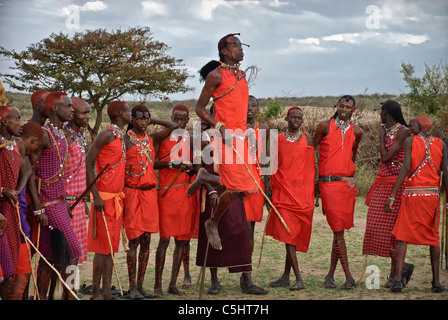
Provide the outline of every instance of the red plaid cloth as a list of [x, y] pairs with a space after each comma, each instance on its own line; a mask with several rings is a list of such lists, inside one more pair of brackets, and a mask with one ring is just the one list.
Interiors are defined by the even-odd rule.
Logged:
[[[40, 199], [41, 203], [53, 201], [61, 198], [65, 198], [66, 194], [63, 177], [66, 152], [67, 152], [67, 143], [64, 135], [62, 138], [55, 134], [51, 128], [47, 126], [41, 127], [48, 133], [51, 146], [43, 150], [41, 156], [38, 167], [35, 174], [36, 178], [41, 179], [41, 190]], [[60, 230], [66, 237], [70, 250], [70, 257], [72, 260], [81, 257], [81, 252], [79, 243], [71, 225], [70, 217], [68, 213], [67, 203], [64, 199], [64, 201], [45, 207], [45, 212], [48, 217], [49, 225]], [[40, 242], [39, 251], [48, 259], [52, 260], [52, 252], [50, 234], [50, 228], [42, 228]]]
[[[64, 182], [67, 195], [79, 197], [83, 193], [86, 188], [86, 168], [85, 155], [76, 141], [68, 146], [68, 158], [64, 178]], [[71, 221], [72, 228], [78, 239], [81, 249], [81, 255], [78, 261], [78, 265], [87, 261], [87, 231], [86, 216], [85, 203], [81, 200], [72, 211], [73, 217]], [[72, 206], [75, 200], [70, 199], [66, 201]]]
[[[2, 245], [7, 244], [9, 248], [4, 248], [0, 249], [0, 256], [3, 272], [5, 274], [5, 278], [12, 271], [14, 275], [18, 263], [20, 244], [20, 235], [18, 215], [17, 210], [11, 205], [9, 201], [4, 200], [0, 202], [0, 211], [5, 217], [8, 220], [5, 231], [6, 237], [0, 244]], [[17, 185], [20, 168], [21, 157], [17, 150], [16, 146], [12, 151], [5, 148], [0, 149], [0, 175], [1, 187], [8, 189], [15, 190]], [[7, 264], [10, 267], [6, 267]]]
[[[394, 251], [397, 243], [396, 237], [391, 234], [396, 221], [401, 204], [404, 186], [401, 186], [396, 195], [393, 207], [392, 213], [384, 213], [384, 206], [390, 195], [391, 191], [402, 165], [404, 156], [404, 146], [391, 162], [385, 163], [381, 162], [379, 166], [377, 177], [366, 199], [366, 204], [369, 206], [366, 223], [366, 228], [363, 245], [363, 254], [372, 255], [376, 255], [384, 257], [390, 257], [392, 249]], [[396, 130], [394, 134], [384, 137], [386, 150], [389, 150], [395, 141], [399, 130]], [[399, 129], [405, 126], [401, 125]]]

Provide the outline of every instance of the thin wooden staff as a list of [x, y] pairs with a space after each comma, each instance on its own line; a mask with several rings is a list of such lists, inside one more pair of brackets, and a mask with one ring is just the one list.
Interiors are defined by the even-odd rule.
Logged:
[[206, 264], [208, 256], [209, 247], [210, 245], [208, 239], [207, 242], [207, 246], [204, 261], [203, 265], [201, 269], [201, 284], [199, 294], [199, 300], [202, 300], [202, 296], [204, 281], [205, 276]]
[[[36, 246], [39, 247], [40, 243], [40, 234], [41, 228], [40, 223], [37, 223], [38, 228], [37, 235], [37, 241]], [[38, 299], [39, 295], [37, 285], [36, 285], [34, 289], [34, 300]], [[38, 258], [36, 254], [35, 259], [35, 270], [37, 270], [38, 266]]]
[[[264, 197], [268, 202], [271, 207], [277, 215], [283, 225], [289, 234], [290, 230], [281, 215], [262, 189], [258, 182], [243, 159], [237, 151], [233, 145], [232, 146], [232, 147], [234, 151], [240, 160], [244, 165], [246, 169], [257, 186], [259, 190], [260, 190]], [[264, 239], [266, 230], [266, 226], [265, 224], [265, 229], [262, 240], [262, 246], [260, 250], [259, 262], [258, 263], [256, 278], [256, 284], [258, 280], [259, 269], [263, 250]]]
[[267, 217], [263, 233], [261, 245], [257, 268], [255, 279], [255, 284], [258, 285], [258, 279], [261, 262], [261, 259], [264, 246], [266, 232], [267, 224], [269, 220], [271, 211], [269, 209], [268, 213], [268, 217]]
[[[35, 272], [37, 271], [36, 267], [33, 273], [32, 264], [32, 258], [30, 250], [30, 248], [25, 242], [25, 244], [27, 251], [30, 264], [31, 271], [31, 275], [34, 283], [35, 288], [37, 291], [37, 281]], [[16, 209], [18, 218], [19, 226], [20, 233], [21, 233], [23, 237], [26, 237], [24, 232], [22, 229], [22, 225], [21, 221], [19, 205], [17, 204], [15, 205]]]
[[103, 174], [110, 164], [111, 163], [107, 163], [100, 173], [94, 178], [84, 191], [76, 200], [70, 208], [70, 210], [73, 210], [80, 201], [85, 197], [96, 182], [101, 176]]
[[234, 151], [240, 160], [244, 165], [251, 177], [263, 195], [266, 200], [267, 200], [269, 204], [274, 210], [278, 217], [288, 233], [290, 232], [290, 230], [281, 215], [272, 203], [268, 196], [265, 193], [262, 189], [255, 177], [253, 175], [249, 168], [245, 162], [239, 154], [233, 145], [232, 146], [232, 147]]
[[442, 228], [441, 247], [441, 251], [440, 249], [441, 254], [441, 258], [440, 265], [441, 269], [443, 269], [443, 263], [444, 249], [446, 233], [446, 196], [447, 190], [445, 190], [443, 195], [442, 208], [443, 206], [442, 213]]
[[171, 183], [164, 192], [161, 197], [163, 198], [171, 187], [172, 187], [175, 182], [178, 178], [181, 173], [180, 169], [177, 174]]
[[0, 149], [14, 144], [16, 142], [14, 141], [10, 141], [2, 144], [0, 144]]
[[358, 283], [358, 287], [360, 285], [363, 279], [366, 269], [367, 259], [368, 255], [366, 253], [365, 258], [362, 271], [361, 276]]
[[104, 211], [102, 209], [102, 215], [104, 222], [108, 239], [108, 240], [110, 247], [112, 260], [115, 273], [119, 287], [121, 296], [123, 296], [123, 292], [120, 280], [118, 274], [116, 266], [113, 252], [113, 248], [109, 232], [107, 222], [106, 220]]
[[47, 263], [50, 268], [54, 271], [58, 278], [61, 282], [72, 295], [76, 300], [80, 300], [77, 296], [66, 283], [63, 279], [59, 272], [53, 266], [40, 252], [28, 237], [21, 231], [22, 235], [25, 239], [33, 248], [40, 257]]
[[441, 214], [442, 212], [440, 211], [441, 195], [440, 197], [442, 190], [442, 186], [443, 174], [443, 170], [440, 174], [440, 181], [438, 191], [439, 196], [438, 199], [438, 204], [435, 212], [434, 229], [435, 230], [437, 230], [437, 225], [438, 217], [439, 210]]

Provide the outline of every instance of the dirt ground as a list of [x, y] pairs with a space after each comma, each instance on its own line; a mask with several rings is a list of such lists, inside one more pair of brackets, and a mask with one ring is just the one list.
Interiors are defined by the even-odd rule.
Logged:
[[[263, 221], [256, 224], [255, 247], [252, 260], [253, 264], [252, 278], [256, 284], [270, 291], [267, 295], [255, 296], [243, 294], [239, 285], [240, 274], [231, 274], [225, 269], [219, 269], [218, 274], [222, 285], [221, 292], [217, 295], [210, 295], [206, 292], [210, 285], [210, 273], [206, 272], [203, 292], [201, 296], [202, 300], [337, 300], [448, 300], [448, 290], [440, 294], [431, 293], [431, 283], [432, 277], [429, 253], [429, 247], [423, 246], [408, 246], [406, 262], [414, 264], [415, 268], [411, 281], [401, 293], [394, 293], [384, 287], [390, 270], [390, 259], [371, 256], [366, 257], [361, 253], [366, 220], [367, 208], [364, 204], [364, 198], [358, 197], [355, 212], [355, 227], [345, 233], [351, 272], [358, 285], [354, 290], [343, 290], [338, 287], [344, 283], [345, 277], [340, 263], [336, 270], [335, 279], [338, 289], [324, 289], [323, 283], [329, 267], [332, 237], [332, 233], [320, 208], [315, 209], [313, 221], [313, 228], [309, 250], [305, 253], [297, 252], [301, 275], [307, 288], [299, 291], [292, 291], [287, 288], [270, 288], [268, 283], [282, 276], [284, 267], [285, 253], [284, 245], [268, 236], [263, 237], [264, 228], [267, 217], [266, 208]], [[163, 277], [163, 298], [156, 300], [199, 300], [200, 288], [199, 273], [200, 267], [196, 266], [196, 251], [197, 239], [191, 239], [190, 262], [191, 285], [189, 289], [181, 289], [185, 294], [178, 296], [167, 293], [167, 289], [171, 274], [171, 266], [174, 241], [170, 240]], [[158, 242], [158, 235], [154, 234], [151, 243], [150, 259], [143, 288], [151, 292], [154, 284], [154, 268], [155, 252]], [[126, 293], [129, 285], [126, 266], [126, 254], [121, 247], [119, 252], [114, 256], [122, 289]], [[88, 261], [80, 267], [80, 285], [90, 286], [91, 280], [93, 255], [89, 253]], [[448, 286], [448, 271], [444, 267], [440, 272], [440, 278], [443, 285]], [[180, 289], [184, 278], [184, 271], [181, 269], [177, 283]], [[114, 274], [112, 284], [119, 290], [118, 281]], [[81, 300], [88, 300], [91, 296], [85, 293]], [[362, 281], [359, 280], [366, 265]], [[260, 261], [260, 250], [263, 245], [263, 250]], [[295, 279], [291, 273], [291, 282]]]

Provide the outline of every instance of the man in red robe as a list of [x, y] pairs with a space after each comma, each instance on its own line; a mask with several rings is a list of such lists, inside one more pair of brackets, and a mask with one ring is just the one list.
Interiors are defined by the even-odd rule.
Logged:
[[179, 129], [174, 131], [169, 137], [161, 142], [158, 150], [155, 168], [159, 170], [159, 179], [158, 194], [160, 239], [156, 254], [156, 264], [155, 281], [153, 297], [162, 297], [162, 276], [167, 248], [171, 237], [175, 237], [175, 245], [171, 278], [168, 290], [169, 293], [179, 295], [183, 294], [176, 286], [177, 278], [182, 261], [189, 248], [189, 243], [194, 229], [197, 210], [197, 193], [187, 196], [186, 192], [192, 180], [192, 155], [190, 143], [190, 136], [186, 128], [189, 118], [188, 106], [178, 105], [173, 108], [171, 120], [179, 125]]
[[[446, 145], [440, 138], [428, 136], [427, 131], [431, 130], [432, 124], [429, 118], [425, 116], [416, 116], [408, 122], [413, 135], [407, 138], [404, 145], [405, 149], [403, 164], [385, 207], [385, 212], [391, 212], [395, 197], [403, 182], [405, 186], [399, 213], [392, 233], [398, 241], [397, 249], [398, 267], [391, 289], [394, 292], [401, 292], [403, 288], [402, 277], [407, 244], [430, 246], [430, 255], [432, 271], [432, 293], [442, 293], [446, 289], [440, 282], [439, 274], [440, 266], [440, 246], [439, 231], [441, 186], [443, 185], [444, 191], [448, 192], [448, 162]], [[443, 172], [443, 180], [440, 181], [439, 171]]]
[[[142, 299], [150, 296], [143, 286], [149, 255], [151, 233], [159, 232], [159, 210], [157, 196], [157, 179], [154, 169], [156, 149], [161, 141], [168, 137], [177, 126], [174, 122], [152, 118], [146, 106], [138, 105], [131, 110], [132, 119], [125, 136], [126, 148], [126, 176], [123, 225], [126, 232], [126, 236], [129, 241], [129, 249], [127, 253], [127, 260], [129, 280], [129, 295], [131, 299]], [[166, 126], [166, 129], [148, 135], [146, 131], [150, 124]], [[140, 245], [140, 250], [138, 256], [138, 274], [137, 271], [137, 249]]]
[[27, 258], [25, 243], [21, 243], [20, 236], [20, 223], [16, 207], [18, 203], [18, 193], [16, 189], [20, 172], [21, 156], [15, 140], [13, 136], [20, 136], [23, 126], [21, 119], [21, 114], [19, 110], [12, 106], [0, 106], [0, 120], [1, 118], [0, 132], [1, 144], [10, 143], [0, 149], [0, 179], [1, 183], [0, 198], [0, 212], [7, 221], [2, 240], [0, 240], [0, 267], [3, 267], [4, 277], [4, 281], [0, 285], [0, 295], [1, 299], [9, 299], [9, 291], [19, 264], [23, 255]]
[[357, 190], [354, 185], [355, 161], [358, 147], [363, 135], [363, 130], [351, 122], [350, 118], [355, 109], [355, 101], [353, 97], [347, 95], [340, 98], [336, 105], [337, 111], [331, 119], [320, 122], [314, 136], [314, 146], [319, 148], [319, 173], [318, 182], [321, 195], [323, 212], [334, 235], [332, 248], [330, 269], [325, 279], [325, 288], [335, 288], [334, 274], [338, 260], [340, 260], [346, 277], [346, 282], [342, 285], [341, 289], [353, 289], [356, 284], [350, 272], [344, 235], [344, 231], [353, 227], [354, 212]]
[[285, 244], [286, 252], [285, 270], [282, 276], [269, 284], [273, 287], [289, 285], [290, 270], [293, 269], [297, 281], [288, 288], [292, 290], [299, 290], [306, 287], [301, 276], [295, 251], [307, 252], [311, 236], [313, 214], [314, 210], [315, 155], [312, 137], [300, 130], [303, 120], [303, 111], [298, 107], [291, 107], [288, 111], [285, 119], [288, 123], [288, 129], [286, 133], [279, 134], [276, 139], [278, 153], [274, 158], [274, 166], [278, 170], [271, 176], [272, 202], [290, 228], [289, 234], [285, 229], [278, 216], [271, 211], [266, 228], [266, 235], [270, 235]]
[[[95, 177], [94, 170], [96, 166], [96, 172], [100, 173], [107, 164], [110, 164], [101, 177], [96, 181], [91, 190], [93, 201], [89, 218], [87, 248], [89, 252], [94, 252], [92, 283], [92, 300], [99, 299], [112, 299], [111, 288], [111, 283], [113, 267], [113, 254], [118, 251], [120, 239], [123, 214], [123, 204], [125, 181], [125, 165], [126, 151], [123, 128], [130, 122], [131, 115], [130, 108], [124, 101], [114, 101], [109, 104], [107, 112], [111, 122], [100, 132], [90, 148], [86, 156], [87, 180], [88, 186]], [[100, 286], [101, 279], [103, 282], [101, 295]], [[103, 215], [107, 224], [105, 226]]]
[[[255, 158], [249, 147], [254, 151], [256, 142], [254, 131], [247, 129], [248, 86], [244, 73], [238, 68], [244, 56], [242, 44], [235, 34], [229, 34], [220, 39], [218, 46], [220, 61], [212, 61], [208, 64], [211, 70], [206, 77], [204, 86], [196, 105], [196, 112], [199, 117], [213, 128], [215, 132], [213, 156], [215, 165], [218, 164], [217, 175], [211, 174], [204, 168], [199, 169], [196, 179], [188, 189], [187, 194], [193, 194], [202, 184], [209, 183], [214, 186], [219, 185], [225, 185], [225, 190], [220, 196], [216, 207], [210, 219], [205, 222], [205, 228], [211, 247], [217, 250], [221, 250], [222, 246], [218, 231], [219, 221], [226, 212], [235, 197], [239, 197], [259, 191], [256, 181], [258, 175], [255, 165]], [[252, 283], [250, 272], [244, 272], [241, 281], [242, 292], [254, 294], [264, 294], [268, 292]], [[212, 97], [214, 101], [214, 115], [210, 114], [205, 108]]]
[[[65, 188], [67, 193], [66, 200], [71, 207], [80, 195], [86, 190], [86, 162], [85, 157], [87, 142], [81, 128], [85, 128], [88, 126], [90, 117], [90, 107], [88, 103], [82, 99], [73, 96], [72, 101], [74, 112], [73, 119], [68, 122], [64, 127], [65, 132], [68, 145], [68, 153], [66, 169], [64, 179]], [[72, 217], [71, 224], [81, 246], [81, 255], [78, 261], [79, 266], [87, 261], [87, 234], [86, 217], [87, 209], [86, 202], [83, 198], [72, 210]]]
[[[257, 173], [258, 173], [256, 177], [261, 188], [266, 192], [265, 184], [265, 180], [269, 181], [270, 175], [263, 175], [262, 168], [270, 164], [264, 162], [269, 155], [269, 141], [270, 129], [266, 124], [260, 123], [255, 119], [259, 111], [258, 100], [253, 96], [249, 94], [247, 118], [247, 127], [254, 130], [257, 141], [256, 163], [253, 164]], [[264, 197], [261, 192], [247, 194], [244, 199], [244, 203], [250, 236], [251, 236], [251, 250], [253, 253], [254, 243], [254, 238], [255, 222], [261, 222], [263, 217]]]

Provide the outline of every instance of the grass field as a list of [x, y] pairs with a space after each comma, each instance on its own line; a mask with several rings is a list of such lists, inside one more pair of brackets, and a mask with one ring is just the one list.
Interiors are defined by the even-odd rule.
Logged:
[[[390, 259], [371, 256], [367, 258], [367, 266], [377, 266], [379, 270], [379, 289], [367, 289], [365, 279], [370, 276], [368, 283], [373, 284], [373, 273], [366, 273], [362, 282], [354, 290], [328, 289], [323, 288], [324, 278], [328, 271], [329, 266], [332, 237], [332, 233], [319, 206], [314, 212], [313, 227], [309, 251], [305, 253], [297, 253], [301, 274], [307, 287], [301, 291], [291, 291], [287, 288], [270, 288], [268, 283], [280, 277], [283, 272], [285, 255], [284, 244], [277, 241], [266, 235], [264, 241], [264, 246], [259, 270], [258, 264], [265, 223], [267, 216], [266, 209], [263, 221], [256, 224], [256, 231], [252, 278], [256, 282], [258, 269], [258, 284], [269, 291], [268, 295], [258, 296], [246, 295], [242, 293], [239, 284], [239, 274], [231, 274], [225, 269], [219, 269], [218, 273], [222, 287], [220, 295], [208, 295], [206, 292], [210, 285], [210, 275], [207, 270], [202, 297], [203, 300], [357, 300], [448, 300], [448, 290], [441, 294], [435, 294], [431, 292], [431, 270], [428, 246], [409, 246], [406, 261], [415, 265], [414, 273], [408, 286], [400, 293], [393, 293], [383, 287], [390, 272]], [[345, 233], [351, 272], [358, 284], [364, 266], [365, 258], [362, 254], [362, 247], [367, 211], [363, 197], [358, 197], [355, 212], [355, 227]], [[167, 251], [167, 256], [163, 279], [164, 300], [199, 300], [199, 285], [196, 289], [200, 268], [195, 265], [197, 240], [192, 238], [190, 256], [190, 271], [192, 278], [192, 286], [181, 296], [177, 296], [167, 293], [168, 284], [170, 280], [172, 255], [174, 244], [173, 239]], [[155, 252], [158, 242], [158, 235], [154, 233], [151, 245], [150, 259], [144, 285], [145, 289], [152, 292], [154, 283], [154, 268]], [[121, 284], [124, 291], [128, 290], [128, 280], [125, 253], [121, 247], [116, 256], [116, 263]], [[81, 279], [80, 284], [91, 285], [91, 280], [93, 255], [89, 253], [88, 261], [80, 267]], [[344, 283], [345, 277], [342, 268], [339, 263], [335, 275], [335, 280], [338, 287]], [[448, 270], [442, 269], [440, 275], [442, 284], [448, 285]], [[178, 280], [178, 287], [182, 285], [184, 273], [181, 269]], [[112, 283], [118, 288], [117, 280], [114, 275]], [[89, 295], [84, 295], [83, 299], [89, 299]], [[293, 273], [290, 280], [294, 280]]]

